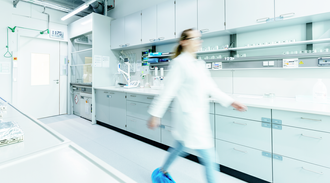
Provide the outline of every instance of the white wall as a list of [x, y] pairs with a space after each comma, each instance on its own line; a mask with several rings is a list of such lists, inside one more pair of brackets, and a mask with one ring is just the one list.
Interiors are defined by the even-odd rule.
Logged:
[[115, 3], [115, 8], [111, 10], [108, 12], [108, 16], [114, 18], [114, 19], [118, 18], [123, 17], [125, 16], [147, 8], [161, 3], [168, 0], [116, 0]]
[[[4, 58], [3, 55], [6, 51], [7, 33], [7, 27], [19, 26], [41, 30], [47, 30], [47, 15], [42, 14], [44, 8], [39, 6], [33, 5], [29, 3], [19, 2], [16, 9], [13, 6], [13, 0], [0, 0], [0, 6], [2, 9], [0, 12], [1, 21], [0, 22], [0, 41], [3, 45], [0, 45], [0, 62], [12, 62], [12, 58]], [[15, 104], [17, 101], [16, 97], [18, 92], [18, 87], [16, 81], [12, 81], [12, 77], [10, 73], [10, 75], [0, 75], [0, 96]], [[66, 13], [61, 12], [49, 9], [46, 8], [46, 13], [50, 13], [50, 29], [61, 30], [65, 32], [65, 40], [68, 41], [67, 26], [68, 24], [80, 18], [75, 16], [65, 21], [61, 21], [60, 18], [64, 16]], [[14, 33], [9, 32], [9, 45], [10, 51], [13, 51], [15, 57], [18, 55], [17, 50], [18, 50], [17, 37], [18, 36], [17, 32], [21, 35], [32, 37], [36, 37], [44, 39], [49, 39], [47, 35], [41, 35], [34, 31], [22, 30], [19, 29]], [[13, 68], [13, 79], [18, 73], [17, 69]], [[62, 76], [60, 81], [67, 81], [66, 76]], [[61, 54], [67, 55], [67, 50], [61, 50]], [[63, 100], [66, 99], [66, 91], [61, 97]], [[66, 109], [61, 109], [61, 113], [65, 113]], [[11, 85], [13, 82], [13, 92], [11, 89]]]

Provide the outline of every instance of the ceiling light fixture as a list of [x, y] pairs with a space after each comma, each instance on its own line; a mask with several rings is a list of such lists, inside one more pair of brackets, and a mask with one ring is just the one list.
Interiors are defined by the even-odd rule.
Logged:
[[69, 18], [85, 9], [89, 7], [90, 4], [96, 1], [97, 0], [91, 0], [87, 2], [75, 9], [74, 10], [63, 17], [60, 19], [63, 21]]

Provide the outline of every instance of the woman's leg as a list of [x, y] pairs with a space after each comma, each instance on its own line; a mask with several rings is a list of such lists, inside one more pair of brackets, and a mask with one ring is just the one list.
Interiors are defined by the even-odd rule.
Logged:
[[198, 157], [201, 162], [205, 167], [207, 182], [210, 183], [218, 183], [218, 182], [215, 175], [216, 171], [219, 171], [219, 166], [214, 162], [215, 156], [215, 154], [214, 149], [198, 149], [197, 151], [200, 155], [200, 157]]
[[161, 172], [162, 170], [165, 174], [170, 166], [179, 155], [181, 155], [184, 148], [183, 144], [181, 142], [177, 141], [173, 149], [172, 147], [170, 151], [170, 154], [164, 164], [161, 168]]

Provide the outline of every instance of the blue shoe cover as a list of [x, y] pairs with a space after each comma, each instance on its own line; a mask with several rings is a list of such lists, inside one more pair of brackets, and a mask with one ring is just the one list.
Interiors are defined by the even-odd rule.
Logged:
[[175, 183], [175, 182], [171, 176], [167, 173], [165, 174], [161, 171], [160, 170], [158, 167], [152, 174], [151, 179], [152, 177], [152, 183]]

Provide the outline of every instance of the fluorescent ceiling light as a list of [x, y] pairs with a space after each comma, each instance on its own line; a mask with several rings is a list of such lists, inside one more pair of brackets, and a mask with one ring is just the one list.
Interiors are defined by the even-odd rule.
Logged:
[[97, 0], [91, 0], [87, 2], [75, 9], [74, 10], [63, 17], [60, 19], [63, 21], [78, 13], [87, 8], [88, 8], [90, 4], [96, 1]]
[[90, 19], [86, 21], [81, 23], [81, 25], [85, 25], [92, 22], [92, 19]]
[[65, 12], [71, 12], [72, 10], [72, 9], [67, 8], [57, 5], [50, 3], [45, 2], [38, 0], [20, 0], [23, 2], [30, 3], [41, 6], [54, 9], [57, 10]]

